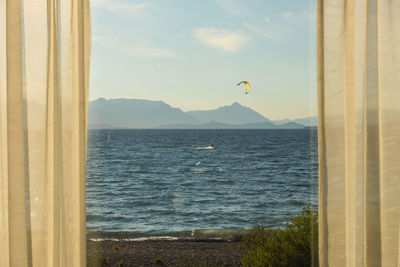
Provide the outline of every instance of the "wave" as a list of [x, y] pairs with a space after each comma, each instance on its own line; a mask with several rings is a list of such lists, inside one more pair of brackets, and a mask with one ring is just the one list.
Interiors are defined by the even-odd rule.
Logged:
[[119, 231], [87, 231], [87, 238], [92, 241], [100, 241], [107, 240], [120, 241], [124, 240], [129, 241], [136, 241], [159, 240], [174, 240], [191, 238], [200, 239], [230, 239], [250, 232], [251, 228], [236, 228], [220, 229], [217, 228], [213, 229], [197, 229], [187, 230], [172, 232], [147, 232], [143, 233], [139, 232]]
[[192, 171], [196, 174], [204, 174], [208, 172], [208, 170], [201, 169], [197, 169]]
[[89, 221], [101, 219], [103, 219], [103, 216], [101, 215], [91, 214], [87, 214], [86, 216], [86, 220]]
[[209, 146], [205, 147], [197, 147], [193, 149], [200, 150], [204, 150], [213, 149], [216, 147], [212, 146]]

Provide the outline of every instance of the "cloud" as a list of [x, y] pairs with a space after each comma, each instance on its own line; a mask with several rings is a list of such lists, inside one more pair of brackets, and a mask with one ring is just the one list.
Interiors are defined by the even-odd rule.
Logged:
[[243, 0], [217, 0], [217, 2], [221, 7], [232, 15], [241, 17], [242, 16], [246, 16], [251, 15], [251, 13]]
[[234, 31], [220, 30], [212, 28], [199, 28], [194, 30], [194, 34], [195, 38], [199, 40], [204, 45], [220, 49], [229, 52], [236, 52], [242, 49], [251, 43], [251, 40], [249, 36], [240, 31]]
[[284, 12], [283, 12], [280, 14], [283, 19], [287, 21], [292, 21], [294, 16], [294, 14], [292, 12], [288, 11]]
[[248, 31], [250, 33], [260, 37], [265, 38], [272, 40], [278, 41], [286, 38], [291, 35], [294, 31], [298, 31], [299, 28], [309, 27], [311, 25], [315, 25], [315, 13], [307, 11], [291, 12], [293, 11], [284, 11], [275, 16], [274, 15], [272, 20], [270, 16], [264, 16], [264, 20], [260, 20], [257, 24], [254, 20], [252, 21], [243, 21], [242, 24]]
[[277, 40], [281, 39], [282, 31], [283, 33], [283, 29], [282, 27], [278, 27], [274, 24], [269, 22], [269, 20], [265, 25], [257, 24], [259, 25], [251, 24], [245, 20], [242, 25], [245, 27], [251, 32], [261, 37], [276, 41]]
[[281, 18], [285, 21], [289, 23], [303, 23], [305, 22], [315, 24], [316, 18], [316, 14], [313, 12], [306, 11], [298, 12], [285, 11], [285, 12], [280, 13]]
[[149, 42], [140, 39], [122, 38], [118, 36], [93, 36], [92, 39], [95, 44], [112, 49], [113, 50], [119, 51], [126, 55], [138, 58], [153, 59], [172, 59], [179, 58], [179, 55], [175, 52], [171, 50], [164, 48], [155, 46]]
[[94, 8], [99, 8], [115, 13], [137, 14], [138, 14], [142, 12], [142, 11], [151, 7], [153, 7], [153, 4], [151, 2], [147, 1], [142, 2], [138, 3], [132, 3], [124, 1], [116, 0], [92, 0], [91, 3]]

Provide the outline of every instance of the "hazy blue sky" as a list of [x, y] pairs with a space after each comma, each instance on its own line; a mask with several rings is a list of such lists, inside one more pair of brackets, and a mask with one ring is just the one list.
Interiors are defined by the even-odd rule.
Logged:
[[[151, 0], [147, 1], [127, 0], [92, 0], [92, 29], [91, 100], [99, 97], [116, 98], [123, 97], [156, 100], [161, 100], [173, 106], [184, 110], [209, 109], [231, 104], [236, 101], [254, 109], [270, 119], [307, 117], [316, 114], [315, 51], [315, 7], [314, 0]], [[244, 87], [237, 87], [236, 82], [247, 79], [252, 85], [252, 90], [249, 95], [244, 95]]]

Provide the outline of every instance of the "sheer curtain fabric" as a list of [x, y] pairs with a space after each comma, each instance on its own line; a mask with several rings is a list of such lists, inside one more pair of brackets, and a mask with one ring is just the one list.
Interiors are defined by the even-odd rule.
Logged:
[[0, 0], [0, 254], [0, 266], [86, 266], [85, 174], [90, 41], [89, 0]]
[[319, 198], [320, 242], [320, 266], [400, 266], [400, 82], [400, 1], [396, 0], [318, 0], [317, 16], [318, 46], [319, 136], [320, 185]]

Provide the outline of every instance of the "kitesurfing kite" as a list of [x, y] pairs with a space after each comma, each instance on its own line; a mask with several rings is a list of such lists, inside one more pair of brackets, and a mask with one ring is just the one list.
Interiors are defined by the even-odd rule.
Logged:
[[248, 94], [250, 90], [250, 83], [246, 81], [242, 81], [238, 83], [237, 86], [242, 85], [240, 84], [245, 84], [246, 85], [246, 89], [245, 94]]

